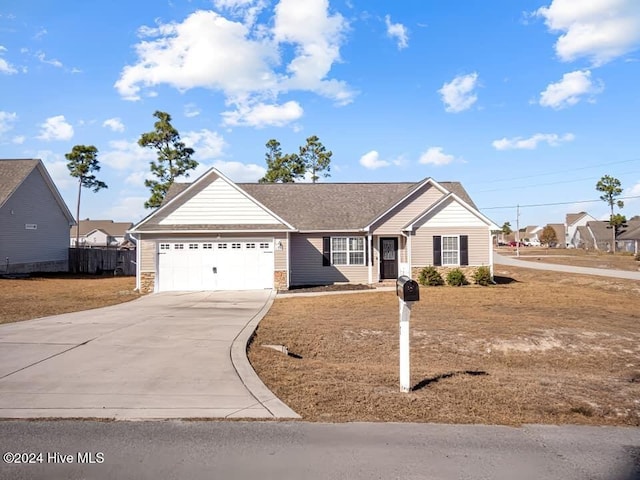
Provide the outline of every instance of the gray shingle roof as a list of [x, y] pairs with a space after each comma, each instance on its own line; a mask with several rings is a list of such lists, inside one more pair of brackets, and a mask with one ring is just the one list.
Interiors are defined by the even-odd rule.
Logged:
[[[112, 236], [124, 236], [128, 229], [133, 226], [133, 222], [115, 222], [112, 220], [94, 220], [87, 219], [83, 220], [80, 220], [80, 235], [86, 235], [92, 231], [98, 229]], [[75, 239], [77, 226], [73, 226], [70, 233], [71, 237]]]
[[17, 160], [11, 159], [2, 159], [0, 162], [0, 206], [2, 206], [38, 164], [40, 160], [32, 159], [21, 159]]
[[[423, 182], [401, 182], [397, 183], [294, 183], [282, 184], [238, 183], [237, 186], [246, 192], [278, 216], [299, 230], [350, 230], [363, 228], [417, 188]], [[475, 205], [459, 182], [438, 182], [445, 188], [476, 209]], [[173, 183], [165, 198], [165, 204], [185, 190], [191, 184], [183, 183]]]

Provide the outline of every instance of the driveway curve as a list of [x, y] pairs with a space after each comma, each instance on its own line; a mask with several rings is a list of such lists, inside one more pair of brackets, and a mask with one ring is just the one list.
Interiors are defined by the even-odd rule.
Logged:
[[100, 418], [123, 419], [188, 418], [300, 418], [270, 392], [255, 374], [246, 357], [246, 345], [256, 326], [271, 305], [275, 294], [270, 291], [260, 290], [243, 292], [174, 292], [149, 295], [134, 301], [104, 308], [0, 325], [0, 418]]
[[494, 252], [494, 260], [495, 264], [542, 270], [556, 271], [568, 273], [603, 276], [623, 279], [640, 280], [640, 272], [635, 272], [611, 269], [605, 269], [573, 266], [533, 262], [520, 260], [510, 256], [505, 256]]

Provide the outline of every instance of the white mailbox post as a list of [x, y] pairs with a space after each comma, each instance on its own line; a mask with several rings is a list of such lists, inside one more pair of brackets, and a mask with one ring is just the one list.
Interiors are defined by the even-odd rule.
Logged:
[[410, 320], [411, 308], [414, 302], [419, 300], [419, 288], [417, 283], [406, 276], [400, 276], [397, 280], [396, 287], [396, 291], [399, 301], [399, 342], [400, 376], [400, 389], [403, 393], [411, 391], [410, 380]]

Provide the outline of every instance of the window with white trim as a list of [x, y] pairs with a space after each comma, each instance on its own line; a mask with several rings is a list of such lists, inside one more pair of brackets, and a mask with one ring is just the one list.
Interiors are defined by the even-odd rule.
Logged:
[[364, 237], [331, 237], [331, 263], [334, 265], [365, 265], [365, 246]]
[[184, 244], [174, 244], [174, 250], [183, 250], [184, 248]]
[[260, 243], [260, 247], [261, 249], [265, 249], [269, 248], [269, 243]]
[[247, 249], [254, 249], [256, 248], [256, 244], [254, 243], [246, 243], [245, 246]]
[[459, 254], [459, 236], [442, 236], [442, 266], [460, 265]]
[[218, 243], [217, 246], [218, 249], [225, 249], [227, 248], [227, 244], [225, 243]]
[[213, 248], [212, 243], [204, 243], [202, 246], [203, 249], [211, 249]]
[[162, 243], [160, 245], [160, 250], [169, 250], [170, 248], [170, 244]]
[[240, 249], [241, 247], [241, 243], [232, 243], [231, 246], [232, 249]]
[[194, 244], [189, 244], [189, 249], [191, 250], [198, 249], [198, 244], [192, 243]]

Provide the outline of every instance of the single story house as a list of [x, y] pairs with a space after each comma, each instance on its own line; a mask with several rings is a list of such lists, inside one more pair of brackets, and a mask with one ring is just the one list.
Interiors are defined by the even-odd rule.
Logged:
[[480, 213], [459, 182], [437, 182], [430, 178], [414, 183], [301, 183], [279, 184], [235, 183], [213, 168], [190, 184], [173, 184], [163, 204], [129, 231], [137, 240], [137, 283], [142, 292], [205, 290], [286, 289], [294, 286], [345, 283], [371, 284], [405, 274], [415, 277], [423, 266], [432, 265], [444, 268], [459, 267], [472, 270], [479, 266], [493, 266], [492, 230], [500, 229], [496, 224]]
[[119, 247], [124, 245], [129, 239], [127, 232], [134, 224], [131, 222], [115, 222], [112, 220], [91, 220], [87, 218], [79, 221], [79, 225], [71, 227], [70, 232], [70, 246], [75, 248], [77, 232], [79, 228], [79, 247]]
[[0, 273], [58, 272], [68, 270], [69, 227], [75, 223], [73, 217], [42, 162], [38, 159], [0, 159]]
[[577, 235], [578, 227], [583, 227], [587, 225], [587, 222], [596, 221], [598, 220], [586, 212], [581, 212], [577, 213], [573, 213], [567, 214], [565, 223], [566, 229], [566, 247], [579, 247], [579, 235]]

